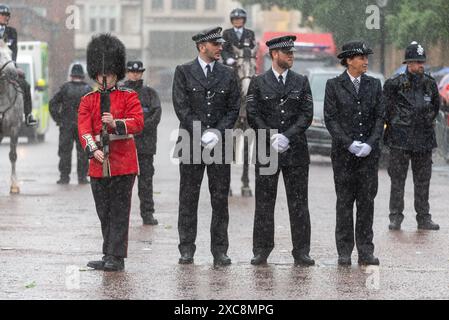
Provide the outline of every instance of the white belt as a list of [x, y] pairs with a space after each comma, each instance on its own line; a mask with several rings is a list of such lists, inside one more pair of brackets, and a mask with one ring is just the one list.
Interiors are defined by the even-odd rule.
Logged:
[[[129, 139], [133, 139], [134, 137], [135, 136], [131, 134], [125, 135], [109, 134], [109, 141], [125, 140]], [[100, 135], [96, 135], [95, 137], [95, 141], [98, 142], [100, 142]]]

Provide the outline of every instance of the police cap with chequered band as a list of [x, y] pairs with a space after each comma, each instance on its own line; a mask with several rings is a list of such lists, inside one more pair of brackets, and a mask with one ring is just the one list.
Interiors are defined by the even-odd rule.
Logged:
[[296, 36], [292, 35], [288, 35], [286, 36], [278, 37], [271, 39], [270, 40], [266, 42], [266, 45], [270, 51], [273, 50], [279, 50], [292, 52], [297, 51], [295, 48], [295, 42], [297, 38]]
[[360, 56], [369, 55], [373, 54], [372, 48], [371, 50], [364, 41], [352, 41], [347, 43], [342, 46], [342, 52], [337, 56], [339, 60], [340, 59], [350, 58], [356, 56]]
[[215, 42], [222, 43], [226, 42], [222, 37], [221, 33], [223, 28], [219, 27], [215, 27], [213, 28], [204, 30], [193, 36], [191, 39], [197, 43], [208, 42]]

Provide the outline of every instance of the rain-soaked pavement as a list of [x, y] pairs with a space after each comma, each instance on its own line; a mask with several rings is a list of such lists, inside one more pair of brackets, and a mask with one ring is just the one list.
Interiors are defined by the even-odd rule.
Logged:
[[[76, 185], [76, 173], [72, 173], [72, 185], [57, 186], [57, 128], [52, 126], [45, 143], [33, 145], [22, 143], [19, 148], [18, 173], [21, 185], [21, 195], [9, 196], [9, 147], [4, 140], [0, 148], [0, 299], [277, 299], [449, 299], [449, 168], [436, 161], [431, 187], [431, 207], [434, 219], [441, 227], [440, 232], [417, 232], [413, 208], [413, 190], [410, 174], [406, 188], [406, 218], [401, 232], [388, 232], [389, 177], [384, 169], [379, 175], [379, 191], [376, 201], [374, 226], [376, 253], [381, 262], [381, 267], [364, 269], [354, 265], [350, 268], [338, 268], [334, 238], [335, 214], [335, 196], [330, 161], [322, 157], [314, 157], [310, 170], [309, 193], [312, 228], [311, 256], [317, 260], [316, 266], [309, 268], [294, 267], [291, 255], [291, 245], [285, 191], [281, 180], [276, 210], [276, 247], [270, 257], [268, 266], [256, 267], [250, 265], [254, 208], [254, 198], [230, 197], [229, 256], [234, 260], [230, 267], [214, 268], [209, 250], [210, 244], [209, 226], [211, 217], [207, 183], [203, 187], [200, 203], [197, 248], [194, 265], [188, 266], [178, 265], [177, 230], [178, 167], [170, 162], [169, 156], [173, 143], [169, 141], [171, 132], [178, 124], [170, 103], [165, 103], [159, 133], [158, 154], [155, 161], [156, 172], [154, 184], [156, 209], [155, 217], [161, 222], [157, 227], [142, 226], [138, 210], [138, 200], [135, 187], [130, 225], [129, 257], [126, 261], [126, 271], [119, 273], [107, 273], [89, 270], [85, 266], [87, 261], [101, 256], [101, 232], [89, 186]], [[242, 168], [233, 168], [232, 188], [236, 194], [240, 187], [239, 175]], [[352, 262], [358, 262], [355, 253]]]

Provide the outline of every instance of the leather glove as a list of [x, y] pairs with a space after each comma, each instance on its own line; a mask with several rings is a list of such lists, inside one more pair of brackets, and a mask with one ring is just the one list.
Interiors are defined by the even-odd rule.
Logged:
[[362, 158], [366, 157], [371, 153], [372, 149], [373, 148], [369, 145], [365, 143], [364, 143], [360, 146], [362, 146], [361, 150], [355, 155], [358, 157], [362, 157]]
[[361, 141], [354, 141], [348, 149], [352, 154], [356, 155], [361, 151], [363, 143], [362, 145]]
[[289, 139], [283, 135], [281, 134], [274, 134], [271, 138], [272, 145], [275, 150], [280, 153], [282, 153], [288, 150], [289, 148]]
[[234, 65], [236, 61], [234, 58], [229, 58], [226, 60], [226, 64], [229, 65]]
[[219, 140], [218, 136], [215, 133], [211, 132], [205, 132], [202, 137], [201, 140], [202, 146], [208, 149], [213, 149], [217, 144]]

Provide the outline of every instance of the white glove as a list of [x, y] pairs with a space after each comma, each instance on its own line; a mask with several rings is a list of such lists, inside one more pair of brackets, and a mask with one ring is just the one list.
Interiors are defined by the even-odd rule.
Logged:
[[352, 154], [356, 155], [361, 151], [363, 144], [361, 141], [354, 141], [348, 149]]
[[204, 133], [201, 139], [202, 146], [208, 149], [212, 149], [215, 147], [219, 140], [218, 136], [215, 133], [211, 132], [207, 132], [205, 133]]
[[229, 58], [226, 60], [226, 64], [229, 65], [234, 65], [236, 61], [234, 58]]
[[372, 149], [373, 148], [369, 145], [365, 143], [364, 143], [360, 146], [362, 146], [361, 150], [355, 155], [358, 157], [362, 157], [362, 158], [366, 157], [371, 153]]
[[277, 152], [282, 153], [288, 150], [289, 148], [289, 139], [283, 135], [281, 134], [274, 134], [271, 138], [272, 146]]

